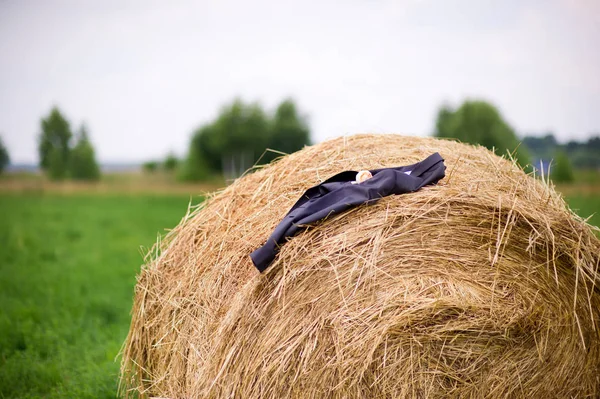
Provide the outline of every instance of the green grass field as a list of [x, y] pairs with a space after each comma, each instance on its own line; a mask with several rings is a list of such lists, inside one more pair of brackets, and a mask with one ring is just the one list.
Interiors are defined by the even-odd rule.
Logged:
[[[141, 246], [148, 248], [156, 241], [157, 233], [165, 233], [165, 228], [174, 227], [187, 211], [189, 196], [103, 195], [15, 194], [0, 194], [0, 398], [42, 397], [47, 398], [114, 398], [116, 394], [119, 365], [115, 359], [128, 331], [135, 276], [142, 262]], [[600, 198], [596, 195], [572, 195], [568, 202], [585, 217], [600, 210]], [[600, 215], [595, 215], [591, 222], [600, 226]]]
[[143, 260], [140, 246], [150, 247], [167, 227], [174, 227], [185, 214], [190, 198], [186, 196], [72, 196], [20, 194], [2, 194], [0, 201], [0, 398], [40, 397], [53, 398], [115, 398], [119, 366], [115, 359], [128, 330], [135, 277]]

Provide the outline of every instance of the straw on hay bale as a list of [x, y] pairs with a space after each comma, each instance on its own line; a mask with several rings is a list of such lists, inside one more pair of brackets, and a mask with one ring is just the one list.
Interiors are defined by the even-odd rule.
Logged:
[[[600, 242], [589, 225], [569, 211], [561, 197], [551, 187], [523, 173], [515, 164], [484, 149], [449, 141], [391, 135], [360, 135], [333, 140], [307, 148], [238, 180], [190, 213], [159, 245], [138, 278], [130, 330], [123, 352], [121, 391], [133, 396], [180, 398], [420, 398], [473, 397], [581, 398], [600, 396], [600, 315], [599, 266]], [[416, 162], [437, 151], [446, 159], [446, 176], [438, 185], [428, 186], [415, 193], [387, 197], [372, 205], [358, 207], [313, 226], [290, 240], [264, 274], [257, 273], [248, 255], [262, 244], [296, 200], [308, 188], [341, 171], [398, 166]]]

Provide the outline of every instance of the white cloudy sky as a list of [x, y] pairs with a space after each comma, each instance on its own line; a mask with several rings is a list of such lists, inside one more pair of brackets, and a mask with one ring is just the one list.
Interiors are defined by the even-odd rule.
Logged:
[[184, 154], [192, 129], [215, 116], [220, 106], [237, 96], [249, 101], [257, 100], [270, 109], [286, 96], [293, 96], [310, 119], [314, 140], [359, 132], [394, 132], [424, 136], [432, 131], [436, 110], [443, 101], [455, 104], [470, 96], [492, 100], [519, 133], [542, 133], [551, 129], [561, 140], [582, 139], [600, 131], [600, 0], [491, 1], [485, 0], [305, 0], [293, 2], [282, 0], [222, 0], [124, 1], [0, 0], [0, 132], [14, 162], [35, 162], [39, 121], [55, 103], [74, 125], [86, 122], [101, 161], [137, 161], [162, 156], [171, 150]]

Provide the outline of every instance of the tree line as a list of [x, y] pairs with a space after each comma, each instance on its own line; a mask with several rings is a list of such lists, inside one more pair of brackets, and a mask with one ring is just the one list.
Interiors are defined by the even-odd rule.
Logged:
[[[227, 178], [237, 177], [257, 163], [266, 164], [283, 154], [295, 152], [310, 143], [310, 131], [306, 117], [301, 114], [293, 99], [286, 99], [279, 104], [273, 112], [267, 112], [258, 102], [248, 103], [236, 98], [232, 103], [224, 106], [214, 120], [199, 127], [192, 133], [187, 156], [182, 161], [170, 152], [163, 161], [148, 161], [143, 164], [143, 169], [148, 172], [154, 172], [160, 169], [170, 172], [178, 171], [178, 176], [184, 180], [205, 180], [217, 175], [223, 175]], [[86, 126], [82, 123], [74, 135], [70, 123], [58, 107], [53, 107], [48, 115], [41, 119], [38, 140], [39, 167], [52, 180], [74, 179], [94, 181], [100, 179], [100, 168], [96, 159], [95, 151]], [[9, 164], [9, 157], [0, 137], [0, 172]]]
[[501, 155], [510, 155], [527, 171], [535, 170], [539, 173], [547, 173], [550, 169], [550, 177], [556, 182], [566, 182], [573, 181], [574, 177], [573, 167], [595, 169], [600, 168], [600, 136], [595, 136], [583, 143], [571, 141], [564, 145], [558, 144], [553, 134], [548, 134], [544, 137], [526, 136], [521, 140], [517, 135], [514, 129], [509, 125], [496, 107], [488, 102], [480, 100], [467, 100], [456, 109], [444, 104], [438, 111], [436, 118], [434, 136], [438, 137], [458, 139], [463, 142], [481, 145]]
[[570, 160], [575, 168], [584, 169], [600, 169], [600, 135], [591, 136], [587, 141], [580, 142], [572, 140], [564, 144], [559, 144], [553, 133], [549, 132], [542, 137], [528, 136], [524, 137], [523, 142], [528, 148], [533, 155], [534, 153], [536, 159], [548, 160], [553, 158], [557, 152], [564, 153]]
[[[205, 180], [219, 174], [227, 178], [236, 178], [255, 164], [267, 164], [282, 155], [294, 152], [310, 144], [310, 131], [307, 119], [291, 99], [284, 100], [272, 111], [266, 110], [257, 102], [250, 103], [236, 99], [221, 108], [217, 116], [211, 121], [200, 126], [192, 132], [187, 154], [181, 161], [173, 153], [169, 153], [163, 161], [148, 161], [143, 166], [145, 171], [152, 172], [162, 169], [168, 172], [175, 172], [183, 180]], [[433, 135], [437, 137], [457, 139], [465, 143], [478, 144], [488, 148], [500, 155], [509, 155], [530, 172], [533, 165], [545, 173], [551, 161], [552, 178], [558, 182], [573, 180], [573, 167], [600, 169], [600, 136], [595, 136], [584, 142], [571, 141], [560, 145], [552, 133], [542, 137], [526, 136], [520, 139], [495, 106], [488, 102], [480, 100], [467, 100], [455, 108], [445, 104], [438, 110]], [[55, 106], [40, 122], [39, 151], [40, 167], [50, 178], [59, 180], [66, 178], [85, 180], [96, 180], [100, 178], [100, 171], [87, 128], [82, 124], [73, 135], [69, 122]], [[0, 172], [8, 165], [9, 157], [0, 137]]]
[[187, 154], [183, 160], [177, 159], [173, 153], [168, 154], [164, 161], [152, 160], [144, 163], [143, 168], [146, 172], [153, 173], [161, 169], [168, 172], [176, 170], [180, 180], [195, 181], [207, 180], [215, 176], [222, 176], [229, 179], [238, 177], [254, 165], [270, 163], [281, 155], [295, 152], [310, 144], [310, 130], [306, 116], [302, 115], [294, 101], [290, 99], [284, 99], [271, 113], [256, 102], [245, 102], [239, 98], [223, 106], [213, 120], [200, 126], [192, 132]]

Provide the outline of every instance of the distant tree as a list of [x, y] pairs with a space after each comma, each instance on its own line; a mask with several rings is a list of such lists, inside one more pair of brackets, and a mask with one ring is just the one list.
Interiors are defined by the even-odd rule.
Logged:
[[576, 146], [570, 142], [567, 145], [566, 150], [570, 160], [574, 167], [586, 169], [600, 169], [600, 136], [596, 135], [591, 137], [585, 142], [575, 142]]
[[82, 125], [78, 133], [75, 145], [71, 151], [70, 160], [70, 174], [73, 179], [80, 180], [98, 180], [100, 177], [100, 169], [96, 161], [94, 149], [89, 137], [86, 127]]
[[8, 151], [4, 145], [2, 139], [2, 137], [0, 137], [0, 175], [4, 170], [9, 164], [10, 162], [10, 159]]
[[505, 155], [509, 151], [523, 167], [530, 161], [525, 146], [521, 146], [514, 131], [505, 121], [497, 109], [491, 104], [484, 101], [476, 100], [474, 101], [465, 101], [458, 109], [453, 110], [447, 106], [442, 106], [437, 115], [435, 137], [454, 138], [466, 143], [479, 144], [501, 155]]
[[534, 157], [542, 159], [550, 159], [554, 154], [559, 146], [560, 146], [557, 141], [553, 133], [547, 133], [546, 135], [541, 137], [535, 136], [525, 136], [522, 141], [525, 146]]
[[163, 168], [167, 171], [173, 171], [178, 167], [179, 163], [179, 161], [177, 157], [171, 152], [167, 156], [163, 162]]
[[48, 175], [51, 180], [62, 180], [68, 177], [69, 166], [68, 163], [68, 159], [65, 159], [64, 153], [60, 149], [55, 147], [51, 147], [48, 157]]
[[201, 137], [199, 134], [193, 137], [188, 155], [182, 163], [182, 167], [179, 169], [178, 178], [182, 180], [193, 181], [197, 181], [208, 180], [214, 172], [214, 170], [208, 166], [205, 158], [199, 149], [198, 142]]
[[215, 142], [216, 136], [213, 132], [213, 125], [204, 125], [194, 131], [192, 136], [187, 158], [185, 160], [179, 176], [183, 180], [188, 180], [195, 181], [208, 179], [211, 173], [219, 170], [221, 165], [220, 155]]
[[551, 179], [555, 182], [560, 183], [572, 182], [574, 179], [574, 174], [572, 166], [567, 154], [561, 150], [556, 153], [553, 164], [550, 170], [551, 175]]
[[[295, 104], [290, 98], [282, 102], [277, 108], [274, 115], [268, 142], [267, 144], [268, 148], [289, 154], [301, 149], [306, 145], [310, 144], [310, 132], [306, 121], [299, 115]], [[277, 154], [269, 153], [265, 155], [264, 161], [268, 162], [279, 155]]]
[[574, 169], [596, 169], [600, 168], [600, 136], [592, 136], [586, 141], [569, 140], [566, 144], [559, 144], [553, 134], [550, 134], [543, 137], [531, 136], [526, 136], [523, 140], [523, 144], [525, 144], [537, 164], [539, 160], [550, 161], [559, 151], [564, 151]]
[[447, 104], [443, 104], [438, 111], [436, 119], [435, 136], [440, 137], [451, 137], [455, 129], [454, 125], [453, 127], [454, 121], [455, 111]]
[[222, 108], [218, 116], [213, 122], [203, 125], [193, 133], [187, 158], [184, 164], [182, 176], [187, 179], [194, 180], [201, 179], [212, 173], [223, 173], [226, 178], [237, 177], [250, 167], [258, 162], [267, 163], [279, 155], [264, 152], [268, 148], [287, 153], [291, 153], [300, 149], [309, 142], [309, 131], [308, 126], [304, 119], [300, 117], [295, 104], [290, 100], [285, 100], [280, 104], [272, 117], [266, 114], [260, 105], [256, 103], [247, 104], [238, 99]]
[[269, 121], [261, 107], [257, 104], [246, 104], [237, 98], [233, 103], [222, 108], [220, 114], [214, 122], [202, 126], [194, 132], [186, 165], [188, 176], [200, 176], [202, 168], [208, 168], [211, 172], [222, 173], [229, 178], [238, 176], [255, 163], [267, 148]]
[[219, 170], [228, 178], [236, 177], [240, 175], [247, 169], [256, 163], [267, 147], [269, 122], [262, 108], [257, 104], [244, 104], [241, 100], [237, 99], [229, 106], [224, 107], [211, 129], [212, 137], [209, 146], [204, 148], [213, 151], [217, 152], [210, 157], [220, 156], [221, 164]]
[[[41, 132], [39, 138], [39, 151], [40, 165], [41, 169], [48, 172], [52, 178], [59, 179], [65, 177], [67, 168], [69, 162], [70, 146], [69, 146], [72, 135], [69, 123], [62, 114], [57, 107], [53, 107], [48, 116], [41, 119]], [[58, 168], [52, 172], [52, 167]]]
[[600, 151], [600, 135], [595, 135], [591, 137], [590, 137], [587, 143], [587, 147], [594, 150], [595, 151]]
[[570, 140], [566, 145], [565, 148], [568, 153], [572, 153], [578, 150], [582, 145], [581, 143], [574, 140]]
[[148, 161], [144, 163], [143, 162], [142, 167], [145, 172], [153, 173], [157, 171], [159, 166], [159, 162], [155, 161]]

